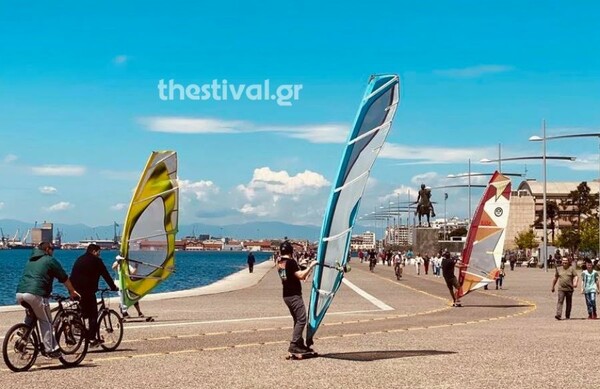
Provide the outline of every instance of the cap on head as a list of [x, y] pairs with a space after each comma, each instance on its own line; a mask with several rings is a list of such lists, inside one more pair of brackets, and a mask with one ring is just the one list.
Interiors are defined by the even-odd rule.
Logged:
[[281, 243], [280, 247], [280, 251], [281, 255], [292, 255], [293, 253], [293, 247], [291, 243], [286, 239], [285, 241]]

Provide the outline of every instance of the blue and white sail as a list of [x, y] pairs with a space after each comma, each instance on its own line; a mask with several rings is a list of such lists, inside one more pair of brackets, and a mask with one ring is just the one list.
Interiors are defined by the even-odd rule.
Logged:
[[353, 126], [349, 134], [337, 176], [330, 197], [321, 232], [317, 256], [318, 263], [313, 279], [309, 310], [309, 319], [307, 335], [307, 344], [311, 345], [315, 334], [342, 282], [352, 232], [362, 196], [372, 167], [389, 133], [399, 100], [399, 79], [397, 75], [372, 75], [362, 100]]

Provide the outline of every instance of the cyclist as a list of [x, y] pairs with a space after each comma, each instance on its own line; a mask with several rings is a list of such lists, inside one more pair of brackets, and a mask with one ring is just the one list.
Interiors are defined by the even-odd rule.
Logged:
[[25, 324], [32, 326], [36, 318], [39, 322], [42, 335], [42, 341], [47, 355], [52, 358], [57, 358], [61, 356], [60, 350], [57, 344], [52, 326], [52, 317], [48, 299], [52, 291], [53, 282], [55, 278], [65, 285], [69, 292], [71, 298], [76, 299], [80, 297], [79, 293], [74, 288], [67, 274], [59, 262], [53, 256], [54, 248], [51, 242], [43, 242], [33, 249], [30, 258], [25, 266], [24, 271], [17, 288], [16, 299], [18, 303], [24, 306], [29, 306], [35, 317], [26, 317]]
[[119, 291], [108, 271], [100, 256], [101, 247], [96, 244], [89, 244], [84, 255], [80, 256], [74, 263], [71, 274], [71, 281], [74, 287], [78, 290], [82, 298], [80, 304], [83, 318], [88, 320], [88, 336], [91, 348], [99, 345], [100, 340], [97, 339], [98, 326], [97, 324], [98, 312], [96, 296], [100, 275], [103, 278], [112, 291]]
[[370, 249], [368, 253], [369, 261], [369, 267], [371, 272], [373, 272], [377, 260], [376, 255], [377, 255], [374, 249]]
[[402, 277], [403, 268], [402, 263], [402, 258], [399, 252], [396, 252], [396, 253], [393, 258], [394, 266], [395, 273], [398, 279]]

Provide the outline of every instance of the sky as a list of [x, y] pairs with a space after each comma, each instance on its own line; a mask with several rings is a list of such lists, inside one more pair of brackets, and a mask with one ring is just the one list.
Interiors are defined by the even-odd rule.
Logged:
[[[597, 27], [600, 4], [593, 1], [418, 1], [363, 2], [235, 1], [203, 2], [107, 1], [93, 5], [75, 1], [17, 3], [0, 0], [0, 219], [105, 225], [122, 221], [138, 177], [152, 149], [178, 151], [181, 206], [180, 223], [226, 224], [265, 221], [320, 225], [350, 127], [371, 73], [397, 73], [400, 77], [401, 100], [392, 129], [374, 167], [360, 206], [362, 215], [414, 198], [420, 183], [430, 187], [441, 217], [446, 192], [446, 216], [468, 217], [468, 189], [438, 188], [467, 182], [447, 175], [467, 173], [470, 159], [472, 172], [492, 173], [498, 165], [479, 160], [501, 158], [542, 155], [542, 143], [528, 141], [529, 136], [542, 134], [542, 120], [546, 121], [547, 135], [600, 132], [600, 31]], [[575, 156], [576, 162], [548, 161], [548, 181], [590, 181], [598, 178], [600, 148], [597, 137], [547, 141], [547, 155]], [[542, 181], [541, 161], [524, 160], [502, 163], [502, 170]], [[483, 191], [472, 187], [471, 198], [475, 205]], [[263, 99], [268, 79], [270, 94], [281, 99]], [[486, 183], [487, 177], [473, 177], [473, 183]], [[514, 177], [514, 187], [525, 177]]]

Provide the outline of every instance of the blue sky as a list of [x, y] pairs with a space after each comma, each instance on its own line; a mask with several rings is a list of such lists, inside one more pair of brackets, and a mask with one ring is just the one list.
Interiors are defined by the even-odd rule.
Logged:
[[[416, 190], [422, 182], [432, 187], [459, 183], [445, 176], [465, 172], [470, 157], [473, 172], [492, 172], [495, 165], [478, 163], [481, 158], [496, 158], [500, 142], [503, 157], [541, 154], [541, 144], [526, 141], [532, 135], [539, 134], [542, 118], [548, 122], [548, 135], [600, 131], [600, 31], [596, 28], [600, 7], [596, 2], [537, 1], [436, 1], [350, 2], [221, 2], [104, 2], [96, 7], [69, 0], [60, 4], [0, 2], [0, 218], [100, 225], [123, 220], [133, 187], [151, 150], [173, 149], [179, 152], [182, 206], [181, 223], [201, 222], [215, 225], [261, 220], [320, 225], [345, 138], [371, 73], [398, 73], [401, 80], [401, 100], [387, 144], [376, 163], [362, 203], [364, 214]], [[160, 100], [157, 85], [162, 78], [185, 85], [225, 80], [230, 84], [302, 84], [297, 101], [286, 107], [271, 101]], [[576, 155], [576, 163], [549, 163], [548, 179], [559, 181], [594, 180], [598, 175], [598, 142], [594, 138], [548, 142], [548, 155]], [[451, 189], [447, 205], [448, 215], [467, 216], [467, 190]], [[504, 170], [542, 179], [538, 160], [503, 165]], [[433, 200], [443, 201], [443, 189], [433, 191]], [[473, 191], [474, 203], [481, 193]]]

